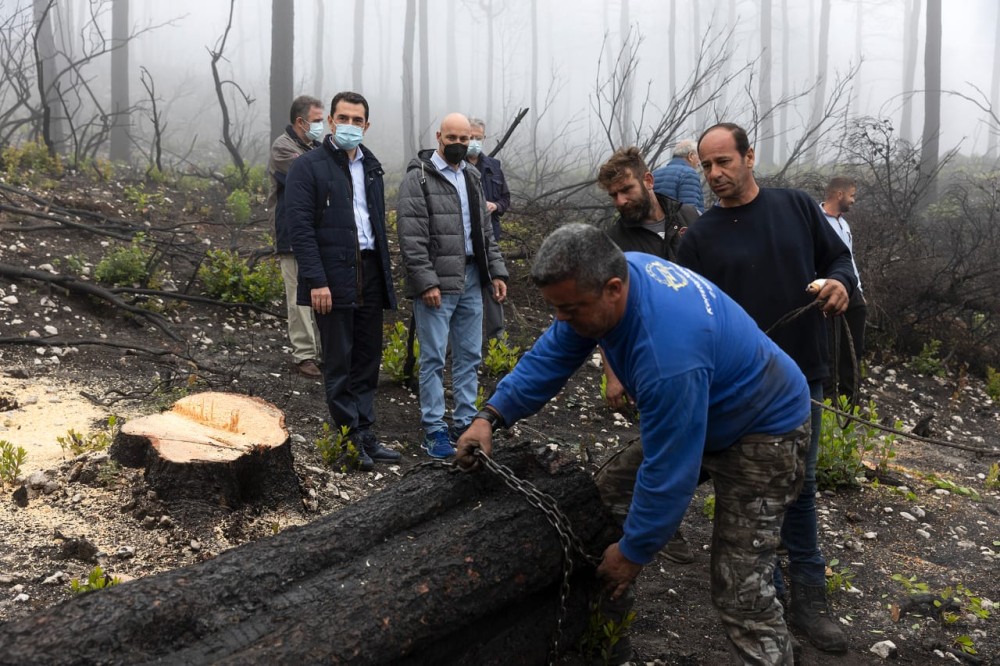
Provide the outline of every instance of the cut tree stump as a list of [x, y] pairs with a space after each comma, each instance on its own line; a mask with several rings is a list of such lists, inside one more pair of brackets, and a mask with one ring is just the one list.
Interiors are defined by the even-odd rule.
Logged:
[[122, 465], [145, 468], [146, 483], [165, 501], [181, 499], [199, 501], [210, 505], [234, 508], [249, 502], [279, 503], [300, 500], [298, 481], [294, 471], [289, 434], [284, 424], [284, 412], [262, 399], [233, 393], [203, 392], [181, 398], [166, 412], [130, 420], [123, 425], [109, 451], [111, 457]]
[[[556, 623], [564, 554], [557, 533], [539, 510], [489, 472], [464, 473], [440, 466], [419, 467], [386, 489], [312, 523], [230, 550], [209, 561], [86, 594], [20, 620], [0, 625], [0, 664], [128, 663], [227, 664], [472, 664], [483, 665], [544, 664]], [[544, 447], [522, 444], [498, 446], [496, 459], [555, 499], [589, 554], [598, 555], [619, 535], [590, 477], [575, 459], [561, 458]], [[560, 646], [575, 647], [588, 621], [587, 595], [593, 584], [593, 569], [577, 561]]]

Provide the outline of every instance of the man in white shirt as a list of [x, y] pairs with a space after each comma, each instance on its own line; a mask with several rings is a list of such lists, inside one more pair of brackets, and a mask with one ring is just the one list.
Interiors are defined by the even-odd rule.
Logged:
[[[851, 252], [852, 263], [858, 281], [858, 285], [852, 296], [847, 310], [844, 314], [853, 342], [855, 354], [854, 358], [860, 373], [861, 361], [863, 356], [865, 325], [867, 308], [862, 289], [862, 284], [855, 259], [850, 226], [843, 216], [855, 202], [856, 192], [856, 182], [850, 177], [836, 176], [829, 181], [821, 207], [831, 226]], [[834, 337], [831, 333], [829, 337], [831, 352], [831, 370], [836, 370], [839, 387], [834, 387], [831, 379], [827, 388], [827, 397], [834, 398], [837, 394], [853, 397], [854, 383], [854, 364], [850, 355], [845, 336], [841, 335], [838, 352], [834, 350]]]

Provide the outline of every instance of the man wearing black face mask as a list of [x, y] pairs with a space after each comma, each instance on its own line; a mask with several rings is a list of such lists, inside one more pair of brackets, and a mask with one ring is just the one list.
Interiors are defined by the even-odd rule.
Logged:
[[[475, 406], [478, 384], [477, 369], [481, 361], [483, 306], [482, 285], [492, 285], [495, 301], [505, 300], [507, 271], [495, 241], [479, 173], [464, 162], [472, 129], [466, 116], [454, 112], [445, 117], [437, 134], [437, 150], [423, 150], [410, 163], [400, 186], [397, 219], [400, 248], [407, 274], [407, 294], [414, 299], [414, 316], [420, 348], [419, 388], [425, 451], [434, 459], [454, 456], [454, 440], [468, 427], [477, 411]], [[452, 345], [452, 386], [454, 397], [451, 434], [445, 421], [444, 364], [449, 339]]]

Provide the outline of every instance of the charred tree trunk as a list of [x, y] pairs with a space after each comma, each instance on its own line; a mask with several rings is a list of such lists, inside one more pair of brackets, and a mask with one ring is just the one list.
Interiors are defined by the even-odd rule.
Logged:
[[[809, 128], [818, 127], [822, 120], [826, 106], [826, 86], [829, 55], [829, 40], [831, 4], [829, 0], [822, 0], [820, 13], [817, 58], [816, 83], [813, 92], [812, 110]], [[806, 161], [811, 167], [817, 163], [818, 146], [814, 143], [807, 152]]]
[[[23, 664], [170, 662], [192, 664], [221, 663], [458, 664], [544, 664], [556, 618], [564, 553], [556, 532], [535, 508], [489, 473], [454, 473], [426, 466], [386, 490], [307, 525], [231, 550], [212, 560], [76, 598], [28, 618], [0, 625], [0, 654], [5, 662]], [[527, 444], [498, 447], [497, 460], [554, 498], [589, 553], [598, 554], [617, 536], [594, 485], [575, 459], [537, 458]], [[592, 569], [578, 566], [571, 585], [561, 645], [575, 645], [587, 621], [586, 591], [592, 579]]]
[[35, 22], [33, 40], [33, 47], [41, 115], [38, 132], [50, 155], [54, 156], [66, 141], [66, 132], [63, 119], [57, 110], [59, 106], [58, 82], [56, 78], [57, 67], [53, 23], [54, 0], [33, 0], [34, 18]]
[[988, 140], [986, 153], [988, 158], [993, 159], [997, 158], [997, 136], [1000, 129], [994, 119], [1000, 111], [1000, 6], [997, 7], [993, 63], [991, 77], [991, 92], [990, 97], [991, 105], [990, 109], [991, 113], [987, 122]]
[[420, 148], [428, 147], [432, 143], [430, 139], [434, 134], [431, 130], [430, 97], [431, 82], [430, 78], [429, 45], [429, 31], [428, 0], [418, 0], [419, 28], [419, 66], [420, 74], [418, 135]]
[[403, 162], [404, 166], [416, 156], [418, 147], [414, 123], [414, 83], [413, 62], [416, 4], [417, 0], [407, 0], [405, 13], [402, 64], [402, 114], [404, 151]]
[[773, 60], [772, 35], [772, 0], [762, 0], [760, 15], [761, 74], [759, 92], [759, 104], [760, 124], [756, 142], [759, 149], [754, 151], [757, 161], [762, 166], [774, 165], [774, 122], [772, 110], [772, 68]]
[[920, 168], [922, 177], [928, 180], [924, 193], [924, 203], [933, 202], [937, 197], [937, 184], [936, 173], [938, 169], [941, 119], [942, 11], [942, 0], [927, 0], [926, 40], [925, 45], [925, 89], [924, 122], [922, 139]]
[[207, 392], [187, 396], [176, 402], [169, 411], [128, 421], [118, 434], [109, 452], [113, 459], [126, 466], [145, 468], [145, 480], [165, 501], [194, 500], [208, 505], [233, 508], [249, 502], [262, 502], [270, 504], [293, 503], [299, 498], [297, 477], [294, 472], [288, 431], [284, 428], [284, 414], [276, 407], [260, 399], [238, 394]]
[[920, 0], [907, 0], [905, 11], [909, 13], [904, 16], [904, 43], [903, 66], [903, 102], [900, 132], [900, 138], [912, 144], [915, 136], [913, 129], [913, 101], [918, 45], [917, 31], [918, 33], [920, 14]]
[[112, 35], [111, 76], [113, 124], [110, 133], [110, 160], [128, 162], [130, 158], [130, 142], [128, 134], [130, 123], [129, 38], [129, 4], [127, 0], [115, 0], [112, 4]]
[[294, 21], [294, 3], [286, 0], [272, 0], [270, 81], [269, 85], [270, 97], [270, 140], [273, 140], [282, 133], [289, 121], [288, 110], [293, 99]]

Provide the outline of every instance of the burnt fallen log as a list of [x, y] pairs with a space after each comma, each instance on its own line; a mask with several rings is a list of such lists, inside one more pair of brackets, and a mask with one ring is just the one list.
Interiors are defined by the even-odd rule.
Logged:
[[[0, 626], [0, 664], [245, 663], [428, 664], [544, 664], [556, 623], [564, 557], [558, 534], [536, 507], [489, 472], [464, 473], [443, 467], [421, 467], [383, 491], [307, 525], [226, 552], [212, 560], [85, 595], [23, 619]], [[618, 534], [589, 476], [574, 459], [560, 458], [544, 448], [538, 455], [530, 444], [499, 446], [496, 459], [555, 499], [587, 553], [598, 555]], [[575, 645], [587, 622], [587, 591], [594, 571], [578, 562], [570, 588], [561, 646]]]

